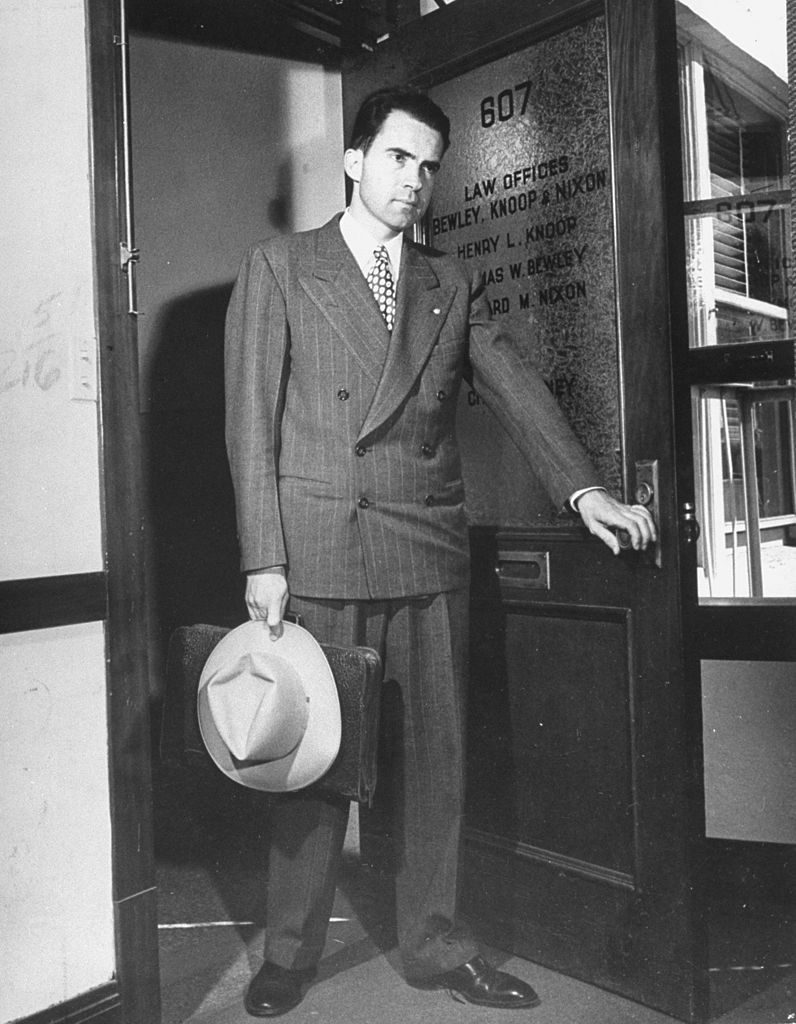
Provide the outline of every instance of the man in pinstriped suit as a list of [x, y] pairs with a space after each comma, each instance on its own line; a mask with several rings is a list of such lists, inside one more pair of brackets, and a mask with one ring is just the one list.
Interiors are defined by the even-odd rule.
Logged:
[[[493, 1007], [529, 1007], [539, 1000], [528, 984], [489, 966], [456, 916], [463, 803], [463, 696], [466, 683], [469, 561], [463, 487], [454, 424], [459, 386], [468, 363], [477, 374], [479, 390], [557, 503], [574, 505], [590, 530], [619, 552], [613, 529], [626, 530], [635, 549], [655, 541], [655, 526], [645, 509], [623, 505], [605, 492], [542, 380], [520, 359], [510, 334], [491, 318], [483, 289], [456, 259], [407, 241], [402, 234], [424, 215], [448, 140], [449, 120], [427, 96], [401, 89], [380, 91], [364, 101], [343, 162], [353, 190], [349, 209], [319, 229], [254, 245], [244, 260], [228, 311], [226, 355], [227, 437], [249, 614], [278, 637], [288, 604], [322, 642], [371, 646], [381, 653], [386, 676], [400, 689], [403, 712], [397, 779], [398, 869], [396, 883], [398, 937], [407, 981], [453, 989], [470, 1002]], [[272, 808], [265, 961], [246, 993], [246, 1009], [254, 1016], [276, 1016], [297, 1005], [323, 951], [346, 827], [348, 804], [298, 793], [277, 797]], [[386, 263], [387, 308], [382, 312], [366, 279], [377, 260]]]

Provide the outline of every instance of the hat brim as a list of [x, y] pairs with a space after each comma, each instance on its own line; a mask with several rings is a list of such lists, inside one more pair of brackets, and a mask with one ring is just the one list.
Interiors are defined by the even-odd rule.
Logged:
[[[337, 689], [332, 671], [320, 645], [308, 631], [290, 622], [284, 622], [283, 636], [273, 641], [267, 624], [261, 620], [251, 620], [232, 630], [223, 637], [212, 651], [202, 671], [197, 691], [197, 710], [200, 729], [206, 748], [218, 768], [232, 780], [250, 788], [272, 792], [291, 791], [304, 788], [321, 778], [332, 765], [339, 751], [341, 739], [341, 714]], [[309, 712], [306, 729], [296, 748], [285, 757], [265, 762], [239, 762], [233, 757], [215, 725], [208, 700], [208, 684], [218, 670], [254, 650], [267, 654], [271, 653], [288, 662], [298, 673], [309, 700]]]

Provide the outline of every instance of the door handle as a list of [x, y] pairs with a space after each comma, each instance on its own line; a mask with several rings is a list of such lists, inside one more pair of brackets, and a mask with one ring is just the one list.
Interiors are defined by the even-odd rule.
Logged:
[[[658, 460], [643, 460], [635, 462], [635, 479], [633, 495], [636, 503], [648, 509], [658, 529], [660, 520], [659, 513], [659, 483]], [[650, 552], [652, 560], [658, 568], [662, 568], [662, 559], [660, 535]], [[626, 531], [621, 530], [616, 533], [621, 549], [631, 548], [630, 538]]]

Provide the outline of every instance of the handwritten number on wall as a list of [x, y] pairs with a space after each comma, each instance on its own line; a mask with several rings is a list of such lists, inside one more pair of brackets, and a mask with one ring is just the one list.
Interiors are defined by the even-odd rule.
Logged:
[[62, 297], [59, 292], [39, 302], [33, 311], [32, 338], [17, 346], [0, 351], [0, 395], [16, 388], [34, 388], [46, 392], [59, 381], [62, 375], [63, 350], [63, 334], [57, 329], [53, 310], [60, 309]]

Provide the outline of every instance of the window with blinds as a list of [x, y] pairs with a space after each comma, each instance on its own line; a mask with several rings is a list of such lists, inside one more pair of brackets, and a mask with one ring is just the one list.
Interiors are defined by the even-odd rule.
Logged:
[[784, 187], [784, 152], [786, 141], [783, 123], [737, 92], [706, 65], [704, 76], [708, 158], [712, 199], [717, 201], [717, 212], [713, 219], [713, 251], [715, 286], [717, 290], [717, 342], [749, 341], [767, 327], [760, 319], [768, 311], [776, 322], [776, 313], [736, 300], [740, 298], [780, 308], [783, 321], [787, 303], [785, 273], [787, 252], [786, 207], [775, 203]]
[[[796, 593], [793, 566], [796, 561], [796, 387], [789, 371], [760, 373], [765, 360], [749, 353], [760, 346], [789, 346], [790, 200], [787, 148], [787, 82], [781, 81], [772, 90], [770, 73], [747, 59], [745, 79], [739, 72], [740, 57], [726, 64], [696, 38], [685, 41], [680, 50], [680, 69], [684, 162], [683, 167], [690, 317], [689, 346], [695, 355], [692, 382], [697, 503], [702, 532], [698, 545], [701, 599], [791, 595]], [[725, 373], [728, 360], [734, 365], [732, 375]]]

